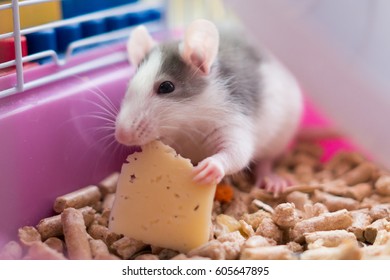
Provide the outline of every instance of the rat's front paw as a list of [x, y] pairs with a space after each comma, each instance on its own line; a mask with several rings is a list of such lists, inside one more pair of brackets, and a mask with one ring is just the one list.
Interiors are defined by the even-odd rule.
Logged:
[[211, 157], [208, 157], [199, 163], [194, 169], [194, 181], [204, 184], [208, 184], [213, 182], [217, 184], [222, 180], [225, 175], [225, 173], [221, 163], [217, 160]]

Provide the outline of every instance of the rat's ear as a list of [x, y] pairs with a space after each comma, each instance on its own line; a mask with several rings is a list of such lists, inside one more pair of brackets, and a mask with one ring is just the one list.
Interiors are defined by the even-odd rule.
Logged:
[[145, 26], [142, 25], [137, 27], [133, 30], [127, 43], [127, 49], [129, 60], [132, 65], [137, 66], [156, 44], [156, 43], [150, 35], [147, 30]]
[[218, 52], [219, 42], [219, 34], [217, 29], [215, 25], [211, 22], [203, 19], [199, 19], [192, 22], [187, 29], [185, 33], [184, 40], [180, 45], [180, 54], [187, 64], [191, 65], [199, 69], [203, 74], [207, 75], [210, 71], [211, 67], [215, 60]]

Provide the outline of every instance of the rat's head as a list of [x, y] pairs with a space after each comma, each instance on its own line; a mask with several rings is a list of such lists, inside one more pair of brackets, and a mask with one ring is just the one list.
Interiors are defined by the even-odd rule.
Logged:
[[117, 141], [125, 145], [142, 145], [158, 138], [168, 138], [175, 134], [185, 126], [191, 125], [191, 117], [207, 98], [202, 95], [208, 90], [211, 67], [217, 56], [219, 40], [218, 32], [214, 24], [205, 20], [196, 20], [187, 29], [182, 42], [174, 42], [157, 45], [143, 25], [133, 31], [127, 44], [130, 63], [137, 68], [136, 72], [129, 85], [116, 120], [116, 127], [115, 134]]

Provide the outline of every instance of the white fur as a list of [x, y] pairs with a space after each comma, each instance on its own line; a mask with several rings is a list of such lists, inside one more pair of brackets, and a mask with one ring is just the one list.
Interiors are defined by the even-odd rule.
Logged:
[[[253, 119], [249, 116], [245, 116], [230, 109], [231, 105], [226, 104], [226, 88], [224, 84], [218, 84], [215, 76], [209, 76], [211, 82], [208, 88], [194, 100], [192, 108], [196, 110], [196, 114], [208, 120], [202, 123], [195, 123], [195, 120], [187, 118], [188, 125], [195, 126], [202, 131], [210, 133], [215, 128], [221, 128], [217, 136], [223, 139], [225, 151], [221, 152], [215, 145], [217, 141], [211, 136], [203, 143], [200, 138], [195, 142], [206, 144], [194, 149], [195, 144], [187, 141], [180, 136], [185, 129], [185, 124], [181, 124], [182, 128], [174, 138], [176, 142], [172, 141], [171, 145], [176, 146], [178, 150], [197, 162], [209, 156], [216, 158], [223, 164], [226, 174], [232, 174], [248, 166], [249, 161], [273, 160], [283, 152], [294, 136], [300, 123], [302, 111], [302, 96], [298, 83], [287, 69], [275, 59], [271, 58], [259, 66], [259, 77], [261, 92], [259, 92], [261, 100], [257, 116]], [[171, 109], [179, 115], [184, 114], [188, 116], [188, 108], [182, 107]], [[182, 144], [177, 146], [177, 142]]]
[[219, 88], [212, 84], [203, 92], [198, 94], [191, 102], [191, 107], [186, 106], [179, 102], [160, 104], [169, 109], [162, 112], [162, 117], [170, 120], [171, 125], [178, 128], [177, 130], [167, 129], [160, 132], [164, 137], [164, 142], [178, 150], [182, 155], [191, 159], [194, 164], [212, 154], [215, 149], [213, 143], [209, 137], [218, 125], [223, 125], [223, 122], [216, 120], [225, 119], [226, 115], [220, 110], [215, 108], [224, 108], [225, 99], [222, 94], [219, 94]]
[[135, 28], [132, 32], [127, 44], [128, 55], [130, 63], [135, 66], [138, 66], [147, 53], [157, 44], [152, 38], [148, 32], [145, 26], [142, 25]]
[[180, 51], [181, 55], [186, 62], [190, 65], [192, 65], [200, 70], [205, 75], [209, 74], [211, 66], [214, 62], [216, 58], [218, 53], [219, 41], [219, 34], [216, 26], [207, 20], [200, 19], [194, 21], [190, 24], [186, 30], [183, 41], [180, 45]]
[[140, 136], [138, 130], [142, 121], [144, 126], [146, 125], [146, 132], [148, 132], [149, 137], [157, 137], [153, 124], [150, 118], [153, 117], [151, 103], [153, 103], [153, 87], [157, 74], [161, 67], [161, 52], [157, 49], [156, 51], [152, 52], [147, 63], [143, 64], [138, 70], [138, 73], [133, 78], [127, 91], [116, 120], [116, 137], [122, 144], [129, 145], [135, 145], [145, 144], [148, 140]]
[[161, 66], [161, 51], [157, 48], [156, 51], [152, 52], [149, 58], [147, 63], [143, 64], [138, 70], [138, 74], [133, 77], [131, 84], [131, 88], [128, 89], [132, 91], [138, 96], [142, 98], [152, 94], [151, 91], [152, 88], [156, 79], [157, 75], [160, 70]]
[[[161, 51], [157, 49], [150, 54], [149, 59], [141, 66], [131, 82], [118, 116], [116, 134], [118, 141], [127, 145], [141, 145], [160, 137], [164, 142], [177, 150], [182, 156], [190, 158], [194, 164], [210, 156], [221, 164], [226, 174], [235, 173], [248, 166], [251, 161], [271, 160], [278, 156], [292, 139], [297, 129], [300, 120], [302, 109], [302, 98], [298, 84], [288, 71], [274, 59], [264, 60], [259, 67], [260, 95], [260, 107], [256, 116], [247, 116], [233, 110], [228, 102], [225, 81], [219, 83], [213, 71], [204, 73], [210, 82], [204, 91], [194, 96], [190, 104], [184, 104], [172, 98], [159, 98], [153, 95], [153, 87], [158, 73], [161, 67]], [[187, 43], [183, 48], [187, 45], [191, 49], [181, 49], [182, 54], [186, 60], [194, 51], [199, 53], [202, 49]], [[211, 63], [215, 58], [212, 52], [200, 57], [209, 59]], [[148, 46], [148, 42], [141, 42], [141, 45]], [[147, 36], [141, 36], [144, 40], [148, 41]], [[189, 34], [199, 34], [192, 30]]]
[[258, 113], [255, 130], [256, 145], [254, 159], [273, 159], [281, 154], [293, 137], [297, 130], [301, 117], [303, 107], [301, 91], [298, 84], [294, 78], [287, 70], [287, 69], [274, 58], [261, 64], [260, 69], [262, 93], [262, 108]]
[[[182, 156], [190, 158], [194, 164], [195, 164], [206, 158], [211, 156], [218, 160], [222, 165], [226, 174], [234, 173], [246, 167], [253, 158], [255, 145], [253, 122], [246, 116], [238, 114], [230, 109], [231, 105], [227, 101], [226, 96], [227, 94], [225, 85], [218, 83], [214, 73], [209, 77], [210, 83], [208, 87], [191, 101], [191, 107], [185, 106], [178, 102], [175, 104], [169, 104], [171, 119], [179, 129], [173, 132], [169, 131], [162, 134], [167, 138], [163, 139], [165, 143], [175, 148]], [[222, 146], [217, 145], [221, 142], [223, 142]], [[191, 135], [190, 140], [188, 135]]]

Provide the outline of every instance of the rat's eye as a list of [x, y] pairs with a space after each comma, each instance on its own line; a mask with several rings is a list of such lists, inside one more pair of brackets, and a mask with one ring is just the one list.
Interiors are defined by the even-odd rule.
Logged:
[[174, 84], [170, 81], [165, 81], [160, 84], [158, 89], [157, 92], [159, 94], [167, 94], [172, 92], [176, 89], [175, 88]]

